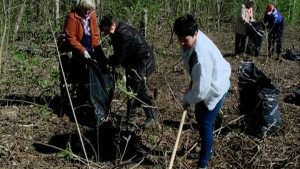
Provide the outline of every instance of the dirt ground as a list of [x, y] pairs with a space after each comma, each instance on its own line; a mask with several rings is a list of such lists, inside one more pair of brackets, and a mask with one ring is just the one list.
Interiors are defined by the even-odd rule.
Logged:
[[[13, 84], [8, 84], [9, 79], [20, 75], [13, 74], [18, 67], [17, 63], [13, 63], [9, 54], [3, 56], [3, 77], [1, 91], [1, 105], [0, 109], [1, 115], [0, 122], [1, 126], [0, 161], [1, 168], [89, 168], [125, 168], [156, 169], [167, 168], [176, 138], [182, 111], [179, 104], [184, 92], [188, 85], [188, 77], [182, 66], [180, 51], [176, 43], [163, 50], [156, 50], [157, 62], [157, 70], [149, 80], [149, 88], [151, 93], [157, 88], [156, 102], [159, 112], [159, 119], [155, 127], [147, 130], [141, 127], [146, 119], [142, 109], [138, 110], [139, 117], [136, 125], [129, 125], [125, 123], [126, 111], [126, 99], [123, 92], [116, 91], [108, 121], [98, 128], [91, 128], [83, 125], [79, 125], [86, 151], [86, 156], [83, 151], [77, 129], [76, 124], [68, 119], [61, 105], [58, 86], [52, 86], [51, 90], [58, 91], [50, 96], [41, 86], [30, 86], [21, 80], [17, 80]], [[230, 56], [234, 49], [234, 33], [229, 30], [233, 28], [229, 27], [214, 33], [205, 32], [216, 44], [231, 65], [232, 70], [231, 81], [231, 87], [220, 115], [216, 122], [213, 153], [210, 163], [210, 168], [219, 169], [226, 169], [230, 168], [247, 169], [282, 168], [292, 169], [300, 167], [299, 159], [300, 145], [299, 139], [300, 107], [293, 104], [284, 103], [283, 99], [297, 89], [300, 85], [300, 62], [285, 60], [277, 60], [267, 57], [266, 42], [265, 38], [261, 52], [261, 56], [257, 57], [246, 55]], [[263, 139], [256, 138], [245, 133], [243, 128], [245, 123], [239, 112], [240, 105], [237, 72], [240, 65], [246, 61], [251, 61], [270, 78], [280, 88], [280, 95], [278, 99], [281, 116], [283, 123], [282, 129], [268, 137]], [[188, 113], [179, 144], [177, 156], [174, 163], [174, 168], [180, 168], [185, 169], [196, 168], [197, 158], [200, 147], [198, 143], [199, 136], [192, 108]], [[283, 45], [284, 49], [292, 47], [300, 54], [300, 26], [286, 27]], [[45, 63], [44, 67], [36, 67], [34, 71], [41, 72], [40, 78], [49, 78], [48, 72], [53, 69], [57, 69], [58, 62], [55, 58], [43, 58]], [[72, 151], [73, 155], [69, 152], [64, 150]]]

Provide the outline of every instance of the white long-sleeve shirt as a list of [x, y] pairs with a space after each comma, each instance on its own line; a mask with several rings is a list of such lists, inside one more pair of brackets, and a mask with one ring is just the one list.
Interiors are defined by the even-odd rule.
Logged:
[[197, 38], [192, 48], [187, 51], [184, 51], [183, 55], [183, 59], [185, 68], [190, 75], [192, 82], [192, 86], [190, 90], [186, 94], [183, 100], [183, 104], [195, 104], [203, 101], [209, 110], [213, 110], [217, 104], [228, 90], [230, 86], [230, 79], [231, 70], [230, 65], [223, 57], [221, 53], [214, 43], [202, 32], [198, 30]]

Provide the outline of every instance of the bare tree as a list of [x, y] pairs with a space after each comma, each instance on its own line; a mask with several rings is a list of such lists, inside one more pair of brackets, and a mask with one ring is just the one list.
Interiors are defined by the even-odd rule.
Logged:
[[1, 72], [2, 58], [2, 52], [4, 44], [5, 37], [7, 28], [7, 11], [5, 5], [5, 0], [3, 0], [3, 13], [4, 17], [3, 15], [4, 21], [4, 29], [2, 35], [0, 47], [0, 85], [2, 80], [1, 74], [2, 70]]
[[188, 10], [190, 14], [192, 11], [191, 12], [192, 8], [191, 10], [192, 5], [192, 1], [190, 0], [188, 0]]
[[26, 4], [26, 0], [24, 0], [23, 5], [22, 5], [18, 16], [17, 21], [15, 25], [15, 27], [13, 35], [13, 39], [15, 39], [17, 35], [19, 28], [19, 27], [21, 23], [22, 18], [25, 10]]
[[147, 23], [148, 17], [147, 15], [148, 11], [147, 13], [147, 8], [144, 8], [142, 13], [142, 17], [140, 23], [140, 31], [142, 35], [146, 38], [147, 30]]
[[217, 5], [216, 3], [217, 9], [217, 28], [220, 28], [220, 24], [221, 14], [221, 5], [222, 1], [220, 0], [216, 0]]
[[59, 4], [60, 0], [55, 0], [56, 11], [55, 20], [55, 24], [57, 24], [59, 17], [59, 12], [60, 8]]

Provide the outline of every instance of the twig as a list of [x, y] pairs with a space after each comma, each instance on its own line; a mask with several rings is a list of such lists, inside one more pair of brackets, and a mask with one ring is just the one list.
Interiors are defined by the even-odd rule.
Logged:
[[143, 162], [145, 157], [143, 157], [140, 162], [137, 163], [137, 164], [130, 168], [131, 169], [133, 169], [137, 167]]
[[[214, 134], [219, 131], [220, 131], [224, 128], [237, 121], [244, 117], [246, 115], [242, 115], [237, 118], [231, 121], [224, 126], [219, 128], [212, 133]], [[183, 158], [190, 152], [195, 148], [198, 143], [197, 141], [182, 157]]]
[[33, 127], [34, 125], [35, 124], [31, 124], [25, 125], [26, 124], [21, 125], [20, 123], [19, 127], [26, 127], [24, 128], [29, 127]]
[[[0, 99], [0, 101], [13, 102], [17, 102], [29, 104], [42, 107], [45, 108], [45, 106], [37, 103], [23, 100], [8, 99]], [[47, 107], [48, 110], [52, 110], [51, 109]]]
[[183, 108], [181, 104], [180, 104], [176, 98], [176, 97], [169, 84], [166, 79], [166, 77], [162, 71], [159, 72], [163, 75], [165, 82], [167, 85], [172, 95], [175, 100], [175, 101], [179, 107], [183, 110]]
[[127, 138], [123, 136], [123, 140], [124, 138], [126, 140], [126, 144], [123, 152], [121, 156], [121, 157], [120, 161], [121, 159], [121, 163], [126, 152], [128, 144], [131, 138], [131, 135], [129, 135], [128, 138]]
[[243, 119], [245, 115], [242, 115], [237, 118], [231, 121], [224, 126], [219, 128], [213, 132], [214, 134], [219, 131], [220, 131], [224, 128], [237, 121], [241, 119], [242, 117]]
[[[77, 129], [81, 143], [84, 153], [87, 163], [89, 169], [90, 167], [90, 166], [87, 154], [85, 148], [82, 138], [78, 122], [76, 116], [75, 112], [71, 98], [69, 90], [67, 86], [68, 86], [65, 75], [62, 63], [60, 56], [60, 53], [58, 49], [57, 45], [56, 45], [57, 55], [58, 53], [59, 64], [61, 68], [62, 72], [62, 74], [67, 93], [71, 108], [74, 118], [74, 120], [76, 124]], [[50, 26], [53, 36], [55, 44], [58, 44], [57, 43], [53, 29], [50, 20], [49, 22]]]

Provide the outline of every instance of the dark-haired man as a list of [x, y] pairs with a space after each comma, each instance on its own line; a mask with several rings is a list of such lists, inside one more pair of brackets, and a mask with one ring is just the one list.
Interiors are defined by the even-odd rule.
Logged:
[[146, 83], [147, 78], [154, 72], [155, 68], [155, 57], [150, 47], [147, 43], [142, 35], [134, 28], [122, 22], [117, 21], [113, 16], [109, 15], [104, 16], [100, 23], [100, 30], [109, 35], [111, 39], [111, 43], [113, 47], [114, 53], [109, 59], [108, 63], [113, 66], [120, 64], [125, 68], [126, 78], [126, 86], [128, 90], [133, 92], [138, 95], [136, 96], [138, 99], [133, 98], [128, 98], [127, 107], [127, 117], [129, 122], [133, 122], [137, 117], [136, 108], [141, 106], [143, 103], [143, 108], [145, 112], [147, 117], [146, 122], [144, 126], [147, 128], [151, 127], [154, 123], [157, 117], [157, 110], [154, 106], [153, 98], [152, 98], [147, 94]]
[[198, 164], [198, 169], [208, 169], [208, 161], [211, 155], [213, 140], [213, 123], [225, 99], [228, 90], [230, 86], [230, 80], [229, 80], [231, 72], [230, 64], [225, 60], [219, 50], [211, 40], [202, 32], [198, 29], [198, 25], [195, 20], [190, 14], [182, 17], [177, 18], [174, 24], [174, 31], [178, 38], [178, 42], [182, 48], [184, 65], [185, 68], [189, 74], [191, 79], [191, 84], [182, 101], [183, 107], [186, 108], [191, 104], [195, 104], [195, 114], [200, 133], [201, 141], [201, 145], [200, 158]]

